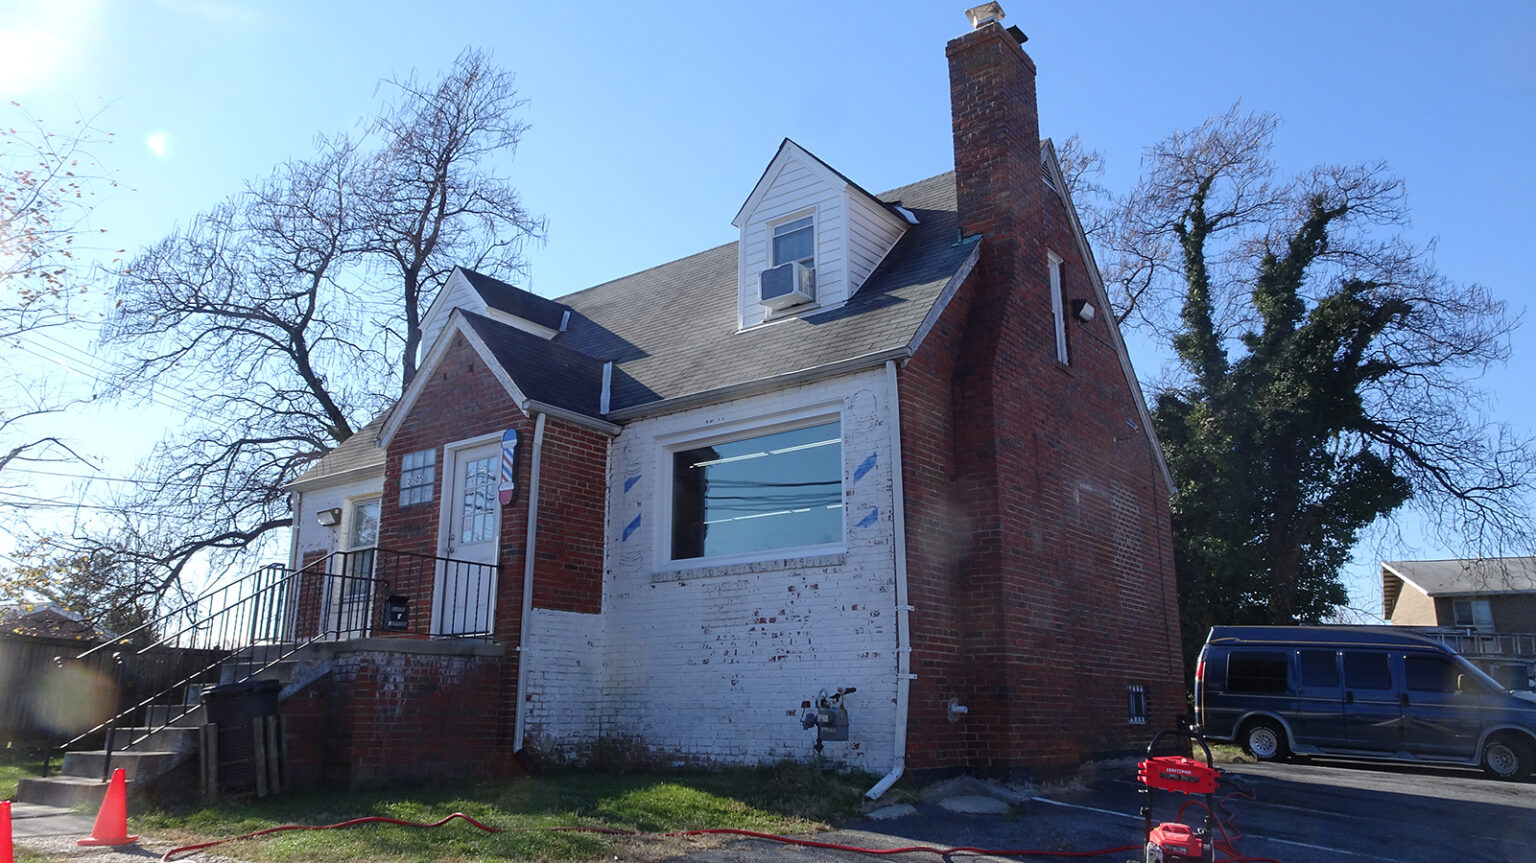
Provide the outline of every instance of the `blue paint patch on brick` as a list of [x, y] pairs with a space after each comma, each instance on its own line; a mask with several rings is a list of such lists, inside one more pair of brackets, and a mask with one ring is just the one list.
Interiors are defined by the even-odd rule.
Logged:
[[868, 456], [856, 469], [853, 476], [853, 481], [855, 484], [875, 466], [877, 462], [877, 452], [871, 452]]
[[642, 519], [641, 515], [637, 514], [633, 520], [625, 527], [622, 533], [621, 541], [627, 541], [631, 536], [640, 526]]
[[878, 519], [879, 513], [878, 508], [874, 508], [862, 519], [855, 526], [862, 528], [874, 525]]
[[626, 495], [641, 478], [641, 475], [636, 475], [626, 479], [623, 486], [623, 490]]

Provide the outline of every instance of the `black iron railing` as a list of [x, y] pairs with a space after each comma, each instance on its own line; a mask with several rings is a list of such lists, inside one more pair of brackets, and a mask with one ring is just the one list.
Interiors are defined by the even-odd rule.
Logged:
[[[103, 777], [109, 774], [112, 751], [130, 747], [195, 711], [199, 699], [187, 695], [188, 688], [247, 682], [312, 643], [372, 637], [390, 637], [491, 639], [494, 634], [494, 602], [498, 580], [497, 565], [372, 548], [332, 554], [297, 571], [273, 564], [205, 594], [118, 638], [73, 657], [73, 662], [107, 663], [121, 670], [125, 654], [173, 650], [202, 658], [191, 671], [160, 691], [118, 711], [115, 715], [52, 750], [51, 754], [71, 750], [101, 736], [104, 740]], [[149, 720], [149, 706], [169, 705], [154, 722]], [[119, 731], [133, 728], [126, 740]], [[124, 691], [119, 670], [118, 692]]]

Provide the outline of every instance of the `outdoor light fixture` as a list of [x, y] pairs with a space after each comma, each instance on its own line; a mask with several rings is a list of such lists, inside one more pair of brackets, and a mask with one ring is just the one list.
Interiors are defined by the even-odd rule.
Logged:
[[340, 508], [332, 508], [321, 510], [316, 513], [317, 522], [322, 526], [327, 527], [333, 527], [339, 524], [341, 513]]
[[1074, 299], [1071, 304], [1073, 315], [1083, 323], [1088, 323], [1095, 317], [1096, 311], [1095, 307], [1088, 301], [1084, 299]]

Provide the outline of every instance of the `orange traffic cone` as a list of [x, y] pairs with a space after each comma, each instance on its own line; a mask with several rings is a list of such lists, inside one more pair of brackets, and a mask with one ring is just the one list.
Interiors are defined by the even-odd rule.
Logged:
[[114, 772], [90, 837], [78, 840], [78, 846], [111, 846], [135, 843], [139, 837], [127, 835], [126, 816], [126, 780], [125, 771], [118, 767]]
[[11, 815], [11, 801], [0, 801], [0, 863], [14, 863]]

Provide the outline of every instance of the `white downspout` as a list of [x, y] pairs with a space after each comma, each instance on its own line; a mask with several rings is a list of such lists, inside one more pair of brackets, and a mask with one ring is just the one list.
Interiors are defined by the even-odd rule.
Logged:
[[518, 663], [514, 739], [517, 750], [525, 748], [526, 709], [527, 700], [525, 696], [528, 672], [536, 539], [542, 444], [547, 414], [540, 412], [536, 416], [530, 467], [530, 477], [527, 495], [528, 510], [519, 641], [518, 650]]
[[897, 694], [893, 768], [864, 795], [872, 801], [882, 796], [904, 773], [909, 713], [910, 683], [912, 679], [909, 616], [912, 609], [908, 601], [907, 565], [901, 428], [900, 423], [900, 407], [896, 363], [893, 359], [885, 363], [889, 394], [890, 414], [894, 545], [896, 592], [896, 613]]

